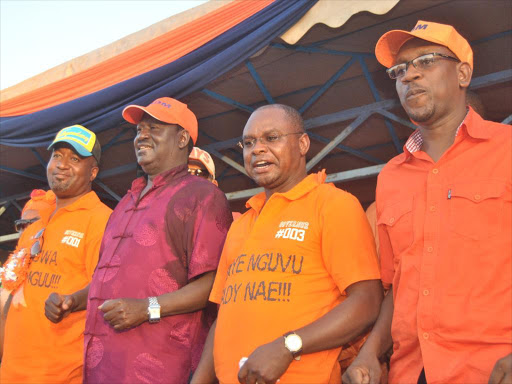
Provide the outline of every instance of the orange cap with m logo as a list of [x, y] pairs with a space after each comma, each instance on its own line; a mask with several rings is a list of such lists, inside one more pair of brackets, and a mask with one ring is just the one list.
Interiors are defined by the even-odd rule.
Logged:
[[404, 43], [413, 38], [417, 38], [447, 47], [455, 54], [460, 61], [469, 63], [473, 70], [473, 52], [470, 45], [466, 39], [460, 35], [453, 26], [426, 21], [419, 20], [416, 25], [410, 32], [402, 30], [393, 30], [388, 32], [381, 36], [376, 45], [375, 52], [378, 61], [383, 65], [388, 68], [394, 65], [396, 56]]

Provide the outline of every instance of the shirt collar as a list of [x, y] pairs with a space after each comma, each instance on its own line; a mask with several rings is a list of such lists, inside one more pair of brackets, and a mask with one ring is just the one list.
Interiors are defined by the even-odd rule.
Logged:
[[[318, 186], [324, 183], [326, 179], [326, 174], [325, 169], [319, 172], [311, 174], [306, 177], [289, 191], [282, 193], [274, 193], [271, 198], [283, 197], [291, 201], [296, 200], [300, 198], [305, 195]], [[246, 202], [246, 207], [254, 209], [258, 214], [265, 204], [266, 200], [266, 196], [265, 192], [261, 192], [250, 199]]]
[[[188, 164], [183, 164], [169, 170], [161, 173], [156, 176], [153, 180], [153, 188], [155, 188], [166, 184], [175, 179], [188, 175]], [[147, 183], [146, 177], [139, 177], [132, 182], [131, 189], [127, 192], [134, 194], [138, 196], [145, 187]]]
[[53, 216], [49, 215], [47, 216], [41, 217], [41, 222], [46, 226], [50, 220], [51, 217], [55, 217], [56, 215], [60, 215], [59, 211], [64, 210], [70, 212], [77, 211], [83, 209], [93, 209], [96, 205], [101, 204], [101, 202], [97, 195], [94, 191], [90, 191], [71, 204], [58, 210]]
[[63, 208], [64, 209], [68, 211], [74, 211], [82, 209], [90, 209], [94, 207], [99, 203], [101, 203], [101, 202], [97, 195], [94, 191], [90, 191], [71, 204]]
[[[490, 139], [490, 134], [483, 123], [485, 121], [470, 107], [468, 107], [468, 111], [465, 117], [457, 129], [455, 134], [456, 138], [460, 132], [465, 131], [470, 136], [477, 139]], [[399, 163], [403, 162], [409, 158], [411, 154], [420, 150], [423, 143], [423, 138], [419, 129], [416, 129], [409, 137], [403, 148], [405, 156], [400, 159]]]

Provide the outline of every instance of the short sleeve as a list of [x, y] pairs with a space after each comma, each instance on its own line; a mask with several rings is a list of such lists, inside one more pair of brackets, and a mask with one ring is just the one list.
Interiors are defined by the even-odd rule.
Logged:
[[358, 200], [350, 194], [333, 187], [331, 187], [323, 205], [321, 213], [322, 229], [322, 254], [326, 268], [333, 278], [341, 292], [354, 283], [366, 280], [380, 279], [378, 261], [373, 234], [365, 214]]
[[[210, 301], [215, 303], [220, 304], [221, 302], [223, 291], [227, 277], [228, 266], [227, 261], [227, 251], [226, 247], [224, 247], [219, 263], [215, 279], [209, 298]], [[229, 232], [226, 240], [229, 241]]]
[[228, 202], [223, 192], [212, 184], [210, 188], [207, 189], [208, 193], [202, 193], [196, 205], [194, 218], [187, 226], [187, 230], [192, 232], [191, 236], [188, 236], [187, 252], [188, 258], [188, 280], [192, 279], [204, 273], [216, 270], [218, 265], [227, 233], [232, 222], [232, 216]]

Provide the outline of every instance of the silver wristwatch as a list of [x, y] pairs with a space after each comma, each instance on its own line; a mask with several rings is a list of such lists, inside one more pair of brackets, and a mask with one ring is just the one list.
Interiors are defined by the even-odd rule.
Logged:
[[149, 323], [156, 323], [160, 321], [160, 310], [161, 306], [160, 306], [156, 297], [149, 297], [148, 316], [149, 314]]

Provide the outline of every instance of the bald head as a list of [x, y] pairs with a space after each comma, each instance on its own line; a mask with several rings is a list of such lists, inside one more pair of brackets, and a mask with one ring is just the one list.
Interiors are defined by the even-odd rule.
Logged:
[[257, 111], [273, 108], [274, 109], [278, 109], [282, 111], [291, 124], [292, 127], [298, 132], [305, 132], [304, 124], [303, 119], [299, 112], [294, 108], [287, 105], [281, 104], [270, 104], [257, 108], [253, 113]]

